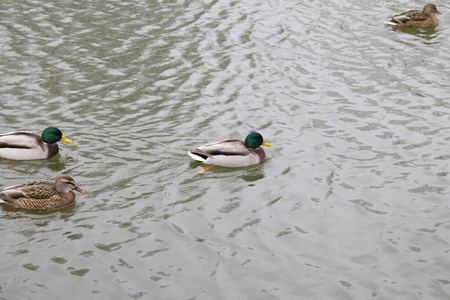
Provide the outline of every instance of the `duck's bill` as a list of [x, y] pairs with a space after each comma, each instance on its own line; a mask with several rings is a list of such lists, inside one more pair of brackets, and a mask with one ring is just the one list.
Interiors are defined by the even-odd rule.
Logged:
[[268, 142], [263, 141], [262, 145], [266, 146], [271, 147], [271, 144], [267, 143]]
[[73, 143], [72, 140], [69, 139], [64, 136], [62, 136], [60, 141], [68, 143]]
[[86, 191], [78, 187], [76, 187], [75, 190], [81, 193], [85, 194], [86, 192]]

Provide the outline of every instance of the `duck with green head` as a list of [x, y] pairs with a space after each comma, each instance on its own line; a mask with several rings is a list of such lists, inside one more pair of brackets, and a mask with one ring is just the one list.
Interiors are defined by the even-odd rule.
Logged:
[[60, 141], [68, 143], [72, 143], [72, 141], [63, 136], [61, 132], [58, 128], [50, 127], [44, 130], [41, 137], [40, 135], [30, 132], [22, 131], [3, 134], [0, 135], [0, 157], [11, 160], [23, 160], [46, 159], [52, 157], [58, 153], [59, 149], [56, 143]]
[[193, 159], [211, 165], [209, 168], [205, 169], [205, 171], [215, 165], [227, 167], [243, 167], [253, 165], [259, 163], [265, 159], [265, 152], [260, 146], [262, 145], [270, 147], [271, 145], [264, 141], [263, 137], [258, 132], [252, 132], [246, 137], [245, 141], [234, 139], [228, 139], [213, 143], [204, 145], [192, 150], [188, 151], [188, 155]]
[[56, 181], [40, 180], [17, 185], [0, 190], [0, 202], [16, 208], [20, 208], [40, 210], [44, 210], [62, 207], [70, 204], [75, 201], [75, 197], [74, 190], [84, 194], [86, 192], [77, 186], [73, 178], [67, 175], [61, 175]]

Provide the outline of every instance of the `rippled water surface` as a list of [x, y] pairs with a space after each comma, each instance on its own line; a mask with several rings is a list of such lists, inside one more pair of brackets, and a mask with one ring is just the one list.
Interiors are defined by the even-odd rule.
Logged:
[[[61, 174], [70, 174], [88, 194], [77, 194], [76, 204], [57, 210], [40, 212], [2, 208], [0, 220], [1, 246], [0, 299], [405, 299], [450, 299], [449, 144], [450, 120], [450, 4], [442, 2], [435, 3], [442, 14], [437, 28], [396, 30], [384, 25], [384, 20], [394, 13], [423, 7], [423, 2], [323, 1], [57, 1], [20, 0], [0, 2], [0, 132], [26, 130], [40, 133], [46, 126], [56, 126], [75, 143], [60, 145], [60, 154], [45, 161], [1, 161], [1, 187], [38, 179], [55, 179]], [[265, 148], [268, 159], [257, 166], [234, 169], [216, 167], [200, 176], [185, 150], [224, 138], [244, 138], [251, 130], [258, 130], [273, 147]]]

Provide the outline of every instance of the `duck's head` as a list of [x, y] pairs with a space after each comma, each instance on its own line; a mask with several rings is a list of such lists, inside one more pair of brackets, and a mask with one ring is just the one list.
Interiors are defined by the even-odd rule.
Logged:
[[49, 127], [44, 130], [42, 134], [42, 139], [45, 143], [49, 144], [53, 144], [59, 141], [62, 141], [68, 143], [72, 143], [72, 141], [63, 136], [61, 131], [57, 128], [53, 127]]
[[437, 14], [441, 14], [437, 9], [435, 5], [430, 3], [426, 5], [425, 6], [423, 10], [423, 13], [427, 15]]
[[56, 180], [55, 184], [55, 188], [59, 193], [64, 194], [68, 193], [73, 190], [75, 190], [79, 192], [84, 194], [86, 192], [77, 186], [73, 178], [67, 175], [62, 175]]
[[245, 146], [252, 149], [257, 149], [258, 147], [262, 145], [270, 147], [272, 145], [264, 141], [262, 135], [257, 132], [253, 132], [248, 135], [247, 136], [244, 142]]

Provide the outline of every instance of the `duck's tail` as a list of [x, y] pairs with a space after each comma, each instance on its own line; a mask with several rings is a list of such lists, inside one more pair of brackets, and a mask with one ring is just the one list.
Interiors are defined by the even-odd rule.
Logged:
[[193, 159], [197, 161], [204, 162], [205, 162], [208, 157], [199, 153], [194, 152], [190, 151], [187, 151], [187, 154]]
[[389, 21], [385, 21], [385, 24], [393, 26], [401, 25], [400, 24], [392, 21], [393, 20], [387, 20]]

